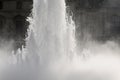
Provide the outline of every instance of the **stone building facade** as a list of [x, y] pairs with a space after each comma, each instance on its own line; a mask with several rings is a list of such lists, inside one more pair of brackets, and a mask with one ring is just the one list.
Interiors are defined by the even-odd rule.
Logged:
[[14, 43], [14, 45], [16, 49], [22, 47], [22, 45], [25, 45], [25, 39], [27, 35], [27, 31], [29, 23], [29, 22], [26, 21], [27, 18], [31, 12], [32, 6], [33, 1], [31, 0], [0, 0], [0, 41], [3, 40], [14, 40], [15, 45]]

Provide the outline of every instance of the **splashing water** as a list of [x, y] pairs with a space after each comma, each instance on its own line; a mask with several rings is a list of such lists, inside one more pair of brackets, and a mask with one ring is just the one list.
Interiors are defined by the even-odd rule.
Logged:
[[74, 27], [73, 28], [74, 23], [71, 21], [72, 24], [68, 24], [66, 19], [66, 9], [64, 0], [57, 0], [59, 1], [53, 0], [35, 0], [34, 3], [33, 15], [34, 17], [34, 26], [33, 30], [34, 28], [35, 41], [37, 42], [36, 46], [37, 45], [39, 51], [38, 51], [40, 56], [41, 56], [42, 61], [49, 62], [47, 61], [51, 60], [55, 58], [58, 58], [63, 55], [63, 53], [66, 55], [70, 55], [67, 53], [72, 53], [74, 52], [73, 47], [75, 46], [73, 40], [74, 42], [74, 39], [72, 35], [73, 35]]
[[34, 5], [33, 14], [34, 18], [33, 19], [33, 28], [32, 26], [33, 32], [31, 32], [27, 47], [30, 58], [31, 59], [33, 59], [33, 63], [39, 64], [38, 75], [39, 73], [39, 80], [119, 80], [120, 78], [120, 65], [119, 60], [120, 62], [119, 51], [119, 46], [114, 42], [108, 41], [108, 42], [104, 44], [100, 44], [96, 42], [91, 42], [93, 41], [88, 42], [86, 46], [81, 53], [76, 53], [76, 46], [74, 34], [75, 28], [74, 23], [71, 18], [68, 21], [68, 16], [66, 13], [66, 8], [65, 1], [63, 0], [34, 0]]

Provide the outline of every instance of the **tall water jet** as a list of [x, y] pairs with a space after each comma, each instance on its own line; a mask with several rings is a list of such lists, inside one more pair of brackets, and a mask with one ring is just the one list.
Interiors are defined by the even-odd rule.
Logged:
[[[33, 15], [33, 32], [35, 41], [35, 45], [37, 48], [37, 54], [39, 54], [40, 58], [40, 60], [44, 62], [44, 63], [48, 63], [51, 60], [55, 60], [53, 59], [58, 58], [63, 55], [63, 54], [68, 55], [74, 51], [73, 48], [74, 42], [73, 44], [74, 39], [74, 35], [73, 30], [74, 32], [73, 22], [71, 21], [72, 24], [71, 25], [69, 24], [68, 23], [66, 19], [67, 18], [66, 9], [65, 1], [63, 0], [34, 0]], [[29, 42], [27, 46], [31, 46], [34, 43], [30, 41], [30, 45], [29, 45]], [[32, 49], [28, 50], [29, 51]]]

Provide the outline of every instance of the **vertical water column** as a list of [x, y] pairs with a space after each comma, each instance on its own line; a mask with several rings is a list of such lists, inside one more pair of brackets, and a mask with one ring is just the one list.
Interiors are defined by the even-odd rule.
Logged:
[[[35, 45], [38, 47], [37, 50], [37, 54], [39, 54], [39, 57], [40, 55], [42, 61], [47, 62], [50, 60], [53, 60], [64, 54], [68, 54], [69, 53], [71, 48], [70, 49], [71, 45], [70, 44], [74, 42], [71, 42], [71, 36], [74, 36], [71, 34], [72, 32], [70, 28], [72, 27], [69, 25], [67, 25], [66, 16], [66, 8], [65, 1], [63, 0], [34, 0], [33, 17], [34, 15], [33, 22], [34, 26], [33, 27], [35, 41]], [[34, 42], [31, 42], [31, 46], [32, 44]], [[34, 47], [33, 48], [34, 50]]]

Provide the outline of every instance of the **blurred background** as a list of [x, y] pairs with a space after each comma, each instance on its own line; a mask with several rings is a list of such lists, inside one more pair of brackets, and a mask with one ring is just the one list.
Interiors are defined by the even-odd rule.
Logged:
[[67, 9], [69, 14], [73, 16], [73, 20], [75, 21], [76, 29], [76, 35], [77, 41], [77, 45], [84, 45], [87, 41], [91, 40], [96, 41], [101, 43], [105, 43], [107, 41], [114, 41], [118, 43], [120, 42], [119, 39], [120, 41], [120, 0], [66, 0], [67, 8], [69, 9]]
[[[13, 45], [14, 43], [14, 48], [15, 50], [19, 48], [22, 48], [22, 45], [25, 46], [25, 39], [27, 36], [27, 31], [29, 24], [30, 23], [26, 21], [27, 17], [30, 16], [31, 10], [32, 12], [32, 7], [33, 1], [31, 0], [0, 0], [0, 41], [1, 43], [5, 41], [13, 40], [14, 41]], [[0, 43], [0, 45], [1, 47], [2, 45]]]

